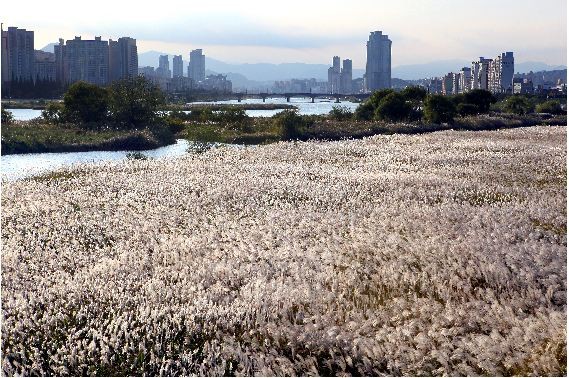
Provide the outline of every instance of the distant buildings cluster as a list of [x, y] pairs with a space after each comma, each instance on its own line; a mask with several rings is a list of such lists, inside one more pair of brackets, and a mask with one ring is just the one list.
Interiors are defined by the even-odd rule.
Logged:
[[34, 50], [34, 32], [9, 26], [8, 30], [1, 30], [1, 64], [2, 68], [1, 72], [2, 82], [7, 83], [14, 81], [21, 82], [34, 82], [38, 80], [56, 81], [56, 76], [55, 55]]
[[184, 76], [182, 55], [174, 55], [172, 61], [172, 72], [170, 69], [168, 54], [159, 56], [159, 66], [155, 69], [151, 66], [139, 67], [138, 74], [144, 76], [157, 84], [164, 90], [170, 92], [178, 92], [196, 89], [229, 93], [232, 91], [232, 82], [224, 75], [205, 75], [205, 56], [201, 48], [190, 51], [190, 60], [187, 69], [188, 76]]
[[350, 94], [353, 92], [352, 85], [352, 60], [346, 59], [342, 61], [342, 66], [340, 69], [340, 57], [334, 55], [333, 60], [333, 65], [328, 70], [328, 93], [333, 94]]
[[461, 94], [476, 89], [480, 89], [487, 90], [495, 94], [502, 93], [515, 93], [514, 82], [514, 57], [513, 52], [505, 52], [492, 59], [481, 57], [477, 60], [472, 62], [471, 67], [464, 67], [457, 73], [449, 73], [439, 78], [431, 78], [428, 84], [429, 93], [436, 93], [446, 95]]
[[93, 40], [85, 40], [80, 37], [65, 41], [60, 38], [52, 53], [34, 49], [34, 32], [10, 26], [6, 31], [2, 30], [1, 61], [1, 75], [3, 87], [9, 87], [13, 84], [32, 83], [39, 81], [46, 81], [61, 87], [66, 87], [75, 82], [82, 81], [105, 87], [116, 80], [142, 75], [148, 78], [167, 91], [179, 91], [194, 89], [214, 90], [224, 92], [231, 92], [232, 88], [231, 82], [222, 75], [205, 76], [205, 57], [201, 49], [191, 51], [187, 77], [183, 75], [183, 62], [181, 54], [174, 56], [172, 72], [168, 55], [160, 55], [158, 67], [139, 67], [136, 39], [125, 37], [107, 41], [98, 36]]

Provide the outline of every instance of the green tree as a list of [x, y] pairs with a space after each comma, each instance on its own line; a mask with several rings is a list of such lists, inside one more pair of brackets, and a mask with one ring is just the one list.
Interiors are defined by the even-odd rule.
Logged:
[[550, 100], [539, 104], [538, 104], [536, 108], [536, 112], [541, 113], [548, 113], [557, 115], [558, 114], [562, 114], [566, 113], [563, 110], [559, 101], [554, 100]]
[[477, 107], [478, 113], [486, 113], [490, 110], [490, 105], [496, 102], [496, 98], [489, 91], [480, 89], [474, 89], [474, 90], [467, 92], [463, 95], [463, 99], [462, 103], [466, 103], [475, 105]]
[[515, 95], [506, 99], [504, 109], [506, 112], [521, 115], [529, 113], [533, 111], [533, 106], [531, 102], [524, 96], [519, 95]]
[[426, 98], [424, 109], [424, 115], [427, 121], [438, 124], [448, 122], [452, 122], [457, 111], [455, 105], [452, 100], [444, 96], [440, 95], [431, 95]]
[[352, 118], [353, 114], [348, 107], [344, 106], [333, 106], [332, 110], [329, 113], [329, 115], [332, 119], [341, 121], [342, 120], [347, 120], [351, 118]]
[[275, 123], [282, 131], [282, 135], [284, 140], [293, 140], [302, 139], [305, 131], [306, 123], [303, 117], [299, 115], [297, 109], [288, 109], [278, 113], [272, 117]]
[[59, 123], [65, 120], [65, 109], [64, 104], [57, 102], [49, 102], [41, 114], [44, 119], [45, 120], [50, 123]]
[[71, 85], [64, 96], [64, 106], [66, 114], [71, 121], [78, 122], [82, 124], [90, 124], [98, 122], [102, 122], [106, 120], [108, 115], [109, 101], [108, 91], [104, 88], [99, 87], [93, 84], [79, 81]]
[[478, 108], [477, 106], [473, 104], [463, 103], [459, 103], [457, 106], [457, 111], [461, 116], [476, 115], [478, 112]]
[[427, 95], [427, 92], [425, 88], [418, 86], [409, 86], [407, 87], [401, 91], [401, 95], [405, 98], [406, 101], [409, 101], [414, 104], [422, 103], [425, 99]]
[[152, 125], [158, 121], [158, 111], [161, 106], [165, 104], [165, 97], [161, 90], [154, 84], [141, 76], [116, 81], [111, 85], [110, 92], [110, 108], [112, 116], [115, 122], [122, 127], [137, 129]]
[[370, 101], [366, 101], [362, 103], [356, 108], [356, 109], [354, 113], [354, 117], [356, 120], [367, 121], [372, 120], [374, 115], [375, 109], [373, 105]]
[[373, 93], [367, 101], [373, 105], [374, 109], [375, 110], [383, 99], [390, 94], [395, 93], [394, 90], [390, 89], [382, 89], [374, 92]]
[[1, 110], [1, 123], [4, 124], [8, 124], [12, 123], [14, 119], [13, 114], [9, 111], [3, 108]]
[[406, 102], [404, 96], [398, 93], [393, 92], [389, 94], [382, 99], [377, 107], [375, 111], [375, 118], [390, 121], [400, 121], [404, 120], [408, 118], [412, 110], [412, 106]]

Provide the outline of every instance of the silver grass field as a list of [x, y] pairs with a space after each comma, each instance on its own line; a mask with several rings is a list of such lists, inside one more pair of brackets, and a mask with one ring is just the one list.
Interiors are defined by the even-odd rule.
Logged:
[[567, 270], [566, 193], [566, 127], [533, 127], [491, 132], [440, 132], [411, 136], [396, 135], [337, 142], [280, 143], [248, 148], [221, 147], [168, 160], [137, 160], [80, 167], [30, 179], [2, 184], [2, 283], [2, 371], [8, 375], [566, 375]]

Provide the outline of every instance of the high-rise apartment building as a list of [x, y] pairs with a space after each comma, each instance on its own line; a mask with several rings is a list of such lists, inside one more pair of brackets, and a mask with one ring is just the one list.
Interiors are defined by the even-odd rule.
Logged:
[[128, 37], [123, 37], [118, 39], [118, 41], [109, 40], [109, 78], [110, 82], [122, 79], [136, 77], [138, 74], [138, 59], [136, 39]]
[[183, 77], [183, 64], [182, 55], [174, 55], [173, 60], [173, 76], [174, 78]]
[[340, 61], [340, 57], [334, 55], [333, 59], [333, 63], [332, 67], [329, 67], [328, 72], [328, 93], [336, 94], [340, 92], [340, 78], [341, 72]]
[[166, 79], [170, 79], [171, 77], [171, 72], [169, 66], [169, 59], [168, 55], [161, 55], [159, 58], [159, 66], [156, 70], [156, 74], [160, 77]]
[[55, 54], [47, 52], [40, 50], [35, 50], [35, 74], [34, 76], [35, 80], [46, 81], [52, 82], [56, 81], [56, 73]]
[[101, 40], [101, 37], [97, 37], [93, 40], [82, 40], [81, 37], [76, 37], [72, 40], [67, 40], [64, 46], [60, 39], [60, 45], [56, 47], [56, 76], [60, 68], [63, 72], [63, 83], [66, 85], [79, 81], [83, 81], [97, 85], [107, 85], [109, 82], [109, 45], [107, 41]]
[[8, 65], [7, 39], [7, 31], [4, 31], [2, 27], [1, 32], [1, 77], [2, 83], [6, 83], [11, 80], [10, 79]]
[[196, 83], [201, 82], [205, 80], [205, 56], [202, 52], [202, 49], [195, 49], [190, 52], [190, 61], [188, 67], [188, 76]]
[[446, 96], [448, 96], [454, 94], [455, 82], [455, 74], [453, 73], [449, 73], [447, 74], [441, 78], [442, 94]]
[[365, 89], [368, 92], [372, 92], [379, 89], [390, 88], [391, 86], [391, 51], [392, 41], [380, 31], [373, 31], [370, 35], [367, 45], [367, 55], [366, 72], [364, 77]]
[[494, 60], [490, 62], [489, 67], [488, 89], [494, 93], [512, 93], [513, 89], [514, 67], [514, 59], [513, 52], [506, 52], [497, 56]]
[[3, 60], [2, 65], [2, 78], [6, 81], [31, 81], [35, 80], [35, 61], [34, 38], [34, 32], [24, 29], [20, 29], [16, 27], [8, 27], [8, 31], [2, 31], [2, 56]]
[[472, 62], [471, 71], [471, 89], [479, 89], [488, 90], [489, 88], [488, 84], [489, 74], [489, 66], [492, 61], [491, 59], [487, 59], [480, 57], [478, 61]]
[[348, 59], [342, 60], [342, 68], [340, 80], [340, 94], [352, 94], [352, 60]]
[[471, 87], [471, 68], [467, 67], [463, 67], [460, 72], [460, 79], [458, 88], [458, 92], [460, 93], [464, 93], [469, 91]]
[[352, 93], [352, 62], [349, 58], [342, 61], [342, 67], [340, 67], [340, 57], [334, 55], [333, 60], [333, 65], [328, 70], [328, 93], [335, 94], [348, 94]]

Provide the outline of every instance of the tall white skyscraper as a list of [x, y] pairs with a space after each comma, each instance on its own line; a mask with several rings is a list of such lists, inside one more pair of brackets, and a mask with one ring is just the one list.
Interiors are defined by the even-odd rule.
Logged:
[[497, 56], [489, 65], [489, 90], [494, 93], [513, 93], [514, 64], [514, 59], [513, 52], [506, 52]]
[[364, 84], [366, 92], [372, 92], [376, 90], [383, 89], [391, 87], [391, 50], [392, 42], [388, 37], [388, 35], [383, 35], [381, 31], [375, 31], [370, 33], [369, 39], [367, 43], [367, 55], [366, 72], [364, 78]]

